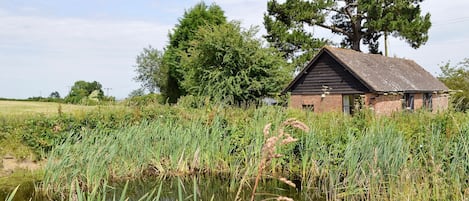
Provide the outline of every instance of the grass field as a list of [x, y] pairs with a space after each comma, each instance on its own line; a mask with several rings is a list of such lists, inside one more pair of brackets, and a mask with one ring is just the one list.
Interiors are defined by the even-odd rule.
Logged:
[[0, 100], [0, 116], [5, 115], [28, 115], [35, 114], [54, 115], [59, 113], [59, 107], [61, 112], [66, 113], [82, 112], [86, 112], [94, 110], [99, 107], [105, 109], [122, 108], [122, 106], [112, 105], [102, 106], [104, 105], [97, 106], [75, 105], [71, 104], [67, 104], [52, 102], [45, 102], [23, 101], [18, 101]]
[[2, 100], [0, 103], [0, 115], [15, 115], [32, 114], [36, 113], [47, 114], [57, 114], [60, 106], [62, 111], [66, 113], [76, 111], [84, 111], [93, 109], [96, 106], [87, 106], [77, 105], [63, 104], [51, 102], [43, 102], [21, 101], [6, 101]]
[[[45, 120], [41, 123], [47, 123], [54, 122], [58, 117], [59, 112], [68, 116], [77, 116], [89, 113], [95, 111], [109, 111], [126, 110], [124, 106], [112, 105], [89, 106], [83, 105], [64, 104], [53, 102], [16, 101], [14, 100], [0, 100], [0, 158], [4, 155], [11, 155], [17, 158], [26, 159], [24, 158], [33, 159], [36, 157], [29, 146], [24, 143], [24, 136], [28, 129], [35, 129], [35, 124], [39, 124], [42, 122], [35, 123], [32, 121]], [[35, 133], [41, 134], [42, 130], [29, 130]], [[47, 125], [36, 125], [40, 127]]]

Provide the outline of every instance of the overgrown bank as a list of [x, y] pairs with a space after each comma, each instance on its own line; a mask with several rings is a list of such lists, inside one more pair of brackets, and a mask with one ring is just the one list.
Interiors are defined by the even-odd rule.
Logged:
[[[275, 131], [284, 120], [294, 117], [311, 127], [309, 132], [287, 129], [299, 141], [280, 148], [276, 151], [286, 156], [274, 160], [264, 171], [263, 179], [280, 174], [300, 184], [303, 193], [326, 195], [331, 199], [363, 200], [400, 200], [411, 197], [415, 200], [464, 200], [469, 192], [467, 180], [469, 176], [467, 158], [469, 154], [469, 117], [463, 113], [449, 112], [437, 114], [422, 112], [396, 114], [390, 117], [377, 117], [365, 112], [352, 117], [335, 114], [325, 114], [321, 115], [276, 107], [244, 108], [234, 108], [209, 106], [198, 109], [176, 106], [157, 106], [118, 110], [105, 110], [60, 117], [41, 118], [45, 122], [54, 122], [50, 124], [29, 124], [38, 126], [37, 131], [23, 134], [37, 137], [35, 141], [42, 142], [42, 136], [57, 136], [47, 145], [33, 150], [51, 150], [44, 155], [49, 159], [45, 168], [44, 187], [52, 192], [66, 191], [76, 180], [81, 188], [90, 190], [106, 183], [150, 176], [163, 176], [200, 174], [228, 176], [235, 190], [241, 184], [248, 189], [256, 175], [261, 156], [261, 149], [264, 142], [263, 129], [266, 124], [273, 123], [271, 130]], [[62, 129], [55, 134], [53, 129], [57, 124]]]

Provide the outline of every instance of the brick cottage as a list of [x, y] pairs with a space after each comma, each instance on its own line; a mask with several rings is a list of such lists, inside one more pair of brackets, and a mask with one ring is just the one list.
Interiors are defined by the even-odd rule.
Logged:
[[324, 47], [284, 90], [283, 94], [291, 91], [290, 107], [309, 109], [317, 113], [333, 111], [351, 114], [358, 109], [365, 107], [372, 109], [378, 114], [389, 114], [396, 111], [407, 110], [413, 110], [423, 108], [433, 111], [445, 110], [448, 106], [448, 88], [441, 82], [413, 61], [404, 59], [387, 57], [374, 54], [367, 54], [352, 50], [330, 47]]

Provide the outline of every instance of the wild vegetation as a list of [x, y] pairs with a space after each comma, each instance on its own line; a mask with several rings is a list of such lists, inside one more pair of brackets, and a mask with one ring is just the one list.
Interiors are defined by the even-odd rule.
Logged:
[[453, 104], [457, 111], [467, 111], [469, 108], [469, 58], [466, 58], [461, 61], [455, 65], [454, 65], [449, 62], [445, 63], [444, 65], [440, 66], [441, 72], [439, 79], [449, 88], [453, 90], [452, 98]]
[[262, 39], [256, 37], [258, 29], [254, 27], [247, 29], [242, 28], [239, 22], [234, 21], [228, 22], [222, 9], [215, 4], [209, 6], [201, 2], [185, 12], [168, 37], [169, 43], [163, 51], [152, 48], [144, 48], [142, 53], [137, 56], [135, 71], [137, 75], [134, 79], [139, 82], [144, 89], [151, 93], [159, 89], [164, 100], [170, 103], [175, 103], [185, 96], [201, 96], [208, 97], [213, 100], [220, 99], [230, 99], [232, 104], [238, 104], [244, 102], [259, 101], [263, 98], [276, 96], [287, 83], [292, 74], [293, 70], [277, 49], [268, 47]]
[[[34, 151], [38, 158], [47, 158], [41, 188], [51, 196], [69, 196], [69, 192], [79, 188], [83, 192], [103, 192], [103, 188], [114, 183], [145, 178], [189, 177], [199, 175], [228, 178], [230, 188], [235, 193], [240, 189], [251, 189], [259, 172], [261, 181], [277, 178], [294, 183], [304, 196], [318, 196], [328, 200], [344, 199], [349, 200], [400, 200], [411, 197], [415, 200], [467, 200], [469, 186], [466, 181], [468, 167], [466, 158], [469, 154], [469, 115], [452, 111], [436, 114], [420, 111], [412, 113], [397, 113], [391, 116], [374, 116], [368, 110], [350, 117], [339, 114], [317, 114], [274, 106], [250, 107], [241, 108], [207, 103], [194, 108], [194, 104], [173, 106], [163, 105], [101, 108], [90, 111], [38, 117], [34, 116], [24, 117], [22, 121], [4, 121], [6, 128], [11, 127], [16, 129], [1, 131], [9, 136], [20, 135], [23, 146]], [[284, 156], [271, 158], [265, 168], [261, 164], [265, 159], [266, 143], [270, 137], [275, 136], [284, 121], [294, 117], [310, 128], [304, 132], [287, 126], [284, 131], [297, 141], [281, 146], [274, 146], [275, 153]], [[270, 123], [272, 136], [264, 136], [264, 126]], [[9, 142], [9, 138], [2, 137], [0, 141]]]
[[[282, 193], [260, 193], [258, 184], [275, 180], [301, 192], [301, 199], [320, 198], [326, 200], [450, 200], [464, 200], [469, 198], [468, 168], [469, 142], [469, 116], [461, 110], [450, 110], [436, 114], [425, 111], [396, 113], [390, 116], [376, 116], [370, 111], [361, 111], [352, 116], [335, 113], [319, 114], [276, 106], [264, 106], [259, 102], [262, 98], [275, 95], [288, 80], [289, 73], [306, 61], [295, 58], [299, 52], [312, 52], [327, 41], [315, 39], [303, 30], [306, 25], [336, 28], [333, 32], [345, 35], [343, 44], [359, 50], [360, 40], [365, 40], [372, 52], [376, 53], [379, 38], [391, 33], [407, 40], [414, 48], [426, 43], [430, 15], [420, 16], [419, 2], [404, 1], [395, 6], [377, 0], [373, 5], [349, 3], [342, 7], [335, 1], [289, 1], [285, 4], [269, 1], [267, 14], [265, 18], [268, 31], [267, 39], [276, 50], [265, 46], [255, 35], [255, 29], [243, 29], [235, 22], [227, 22], [222, 9], [216, 5], [198, 4], [186, 12], [169, 36], [169, 44], [164, 52], [148, 47], [137, 58], [135, 81], [142, 82], [142, 87], [152, 93], [160, 89], [161, 95], [151, 94], [143, 97], [144, 89], [134, 91], [131, 98], [117, 105], [103, 106], [104, 94], [98, 82], [77, 81], [64, 101], [96, 106], [73, 106], [54, 103], [42, 109], [33, 103], [23, 102], [34, 106], [11, 110], [11, 105], [0, 111], [0, 155], [10, 154], [19, 159], [29, 159], [47, 162], [42, 171], [31, 178], [41, 180], [36, 190], [45, 194], [48, 199], [73, 200], [105, 200], [109, 189], [126, 182], [119, 198], [115, 193], [113, 199], [125, 200], [128, 185], [139, 179], [156, 178], [161, 182], [158, 188], [150, 189], [140, 200], [158, 200], [165, 178], [178, 178], [178, 200], [188, 199], [182, 193], [184, 179], [193, 181], [192, 199], [196, 200], [200, 193], [197, 189], [197, 178], [212, 177], [224, 178], [234, 195], [233, 200], [264, 199], [292, 200]], [[459, 71], [443, 71], [448, 78], [457, 77]], [[53, 93], [50, 100], [60, 100], [60, 94]], [[397, 16], [391, 15], [396, 10], [403, 11], [405, 15]], [[17, 190], [13, 190], [6, 200], [12, 200]], [[334, 21], [330, 27], [324, 20], [330, 18]], [[319, 16], [310, 16], [311, 10], [318, 11]], [[251, 192], [247, 197], [240, 192], [246, 189]], [[363, 27], [352, 27], [351, 23], [363, 24]], [[337, 12], [334, 16], [327, 16], [330, 11]], [[410, 24], [400, 23], [407, 18]], [[382, 24], [395, 24], [388, 28]], [[298, 17], [291, 19], [282, 15]], [[418, 33], [412, 27], [419, 27]], [[379, 10], [366, 10], [373, 7]], [[2, 102], [7, 105], [15, 102]]]

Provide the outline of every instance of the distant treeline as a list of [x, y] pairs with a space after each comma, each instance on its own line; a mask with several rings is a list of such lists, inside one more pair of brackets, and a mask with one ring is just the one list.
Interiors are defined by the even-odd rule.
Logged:
[[30, 97], [26, 99], [20, 99], [10, 98], [6, 98], [0, 97], [0, 100], [9, 101], [31, 101], [48, 102], [60, 102], [58, 103], [64, 102], [64, 99], [58, 98], [40, 97], [40, 96], [38, 97]]

